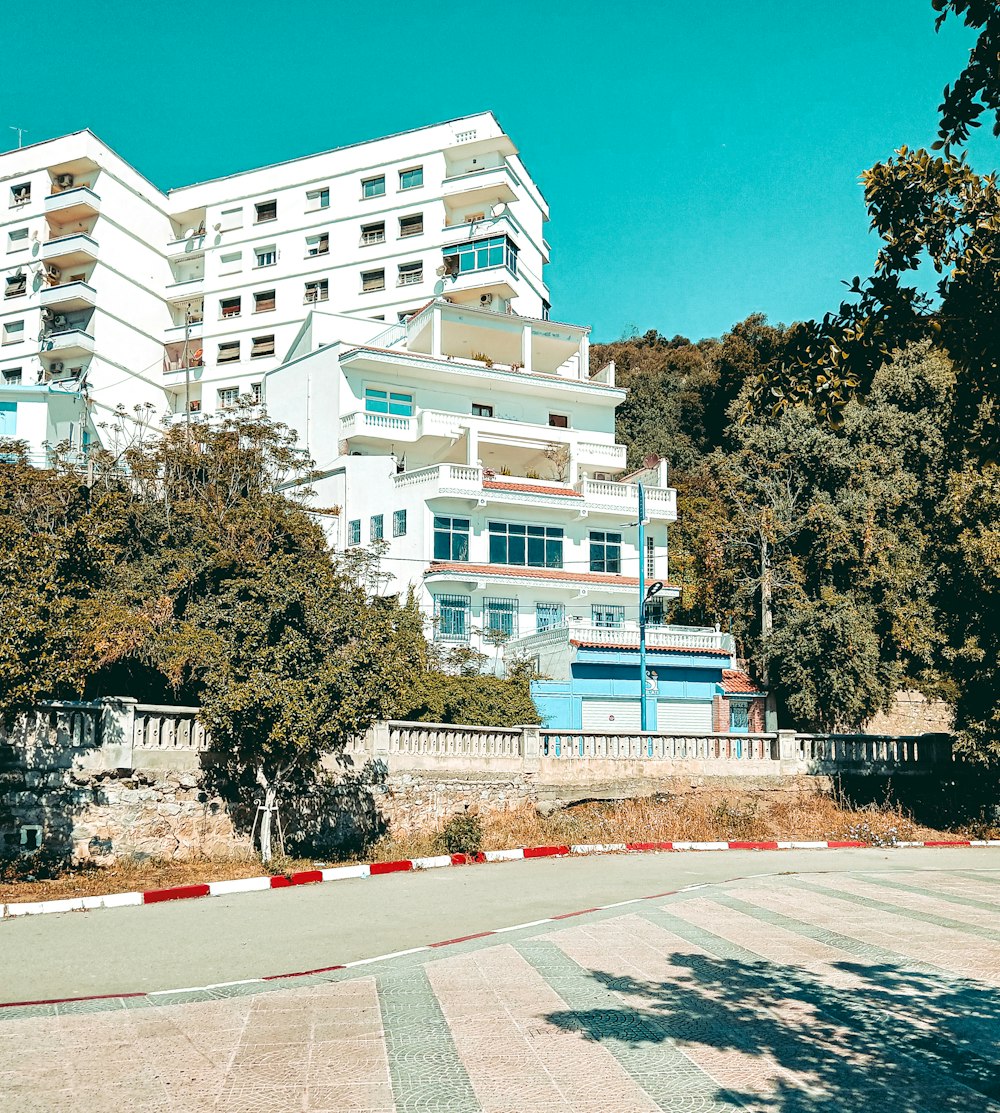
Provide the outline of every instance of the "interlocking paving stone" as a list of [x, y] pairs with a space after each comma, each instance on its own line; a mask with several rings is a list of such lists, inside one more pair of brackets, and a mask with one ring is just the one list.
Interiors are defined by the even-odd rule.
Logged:
[[666, 1028], [656, 1017], [624, 1005], [620, 996], [571, 959], [554, 942], [539, 940], [519, 943], [516, 948], [553, 988], [572, 1012], [563, 1022], [569, 1026], [575, 1024], [582, 1036], [602, 1043], [661, 1110], [677, 1113], [695, 1110], [713, 1113], [731, 1110], [735, 1103], [716, 1099], [718, 1085], [674, 1045]]
[[401, 1113], [420, 1110], [429, 1113], [479, 1113], [480, 1107], [440, 1006], [424, 969], [419, 967], [397, 972], [390, 969], [378, 975], [378, 995], [385, 1033], [389, 1072], [396, 1109]]

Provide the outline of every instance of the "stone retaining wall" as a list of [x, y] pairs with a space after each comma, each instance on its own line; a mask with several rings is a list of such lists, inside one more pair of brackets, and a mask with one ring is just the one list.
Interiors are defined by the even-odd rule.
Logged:
[[[483, 811], [511, 808], [524, 801], [567, 803], [729, 787], [757, 791], [822, 791], [830, 788], [829, 768], [925, 774], [946, 759], [938, 742], [877, 738], [816, 738], [792, 733], [693, 737], [542, 731], [537, 728], [476, 728], [407, 723], [380, 724], [346, 748], [352, 770], [330, 760], [324, 781], [282, 806], [289, 850], [321, 854], [337, 847], [358, 850], [388, 829], [411, 831], [434, 825], [470, 807]], [[0, 740], [0, 852], [43, 852], [106, 864], [122, 857], [185, 858], [248, 853], [254, 814], [227, 800], [226, 789], [212, 790], [210, 740], [196, 722], [197, 708], [156, 708], [125, 700], [105, 700], [95, 704], [49, 704], [21, 720]]]

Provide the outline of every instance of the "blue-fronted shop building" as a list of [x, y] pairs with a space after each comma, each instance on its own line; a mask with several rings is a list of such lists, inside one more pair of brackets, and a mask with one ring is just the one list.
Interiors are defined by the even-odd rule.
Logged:
[[[532, 696], [547, 728], [605, 731], [641, 729], [638, 628], [569, 624], [537, 633], [508, 647], [531, 657], [542, 679], [532, 681]], [[732, 636], [711, 628], [653, 626], [647, 627], [646, 692], [648, 729], [659, 733], [680, 734], [724, 732], [741, 733], [763, 730], [765, 693], [735, 663]]]

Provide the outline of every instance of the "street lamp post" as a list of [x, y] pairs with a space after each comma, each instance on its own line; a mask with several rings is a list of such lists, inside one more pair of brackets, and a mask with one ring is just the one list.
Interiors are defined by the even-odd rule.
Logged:
[[647, 684], [646, 673], [646, 606], [649, 600], [658, 594], [663, 588], [662, 581], [654, 581], [647, 589], [646, 580], [645, 527], [647, 523], [645, 508], [645, 493], [643, 484], [638, 482], [638, 505], [639, 509], [638, 524], [639, 575], [638, 580], [639, 615], [640, 726], [643, 732], [648, 731], [648, 721], [646, 691]]

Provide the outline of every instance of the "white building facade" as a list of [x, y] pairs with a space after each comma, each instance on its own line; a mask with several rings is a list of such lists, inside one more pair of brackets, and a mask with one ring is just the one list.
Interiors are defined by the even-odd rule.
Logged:
[[626, 393], [615, 385], [613, 365], [591, 371], [587, 328], [434, 299], [402, 323], [369, 340], [345, 334], [358, 323], [315, 311], [283, 364], [266, 375], [269, 414], [297, 430], [321, 477], [313, 485], [319, 505], [340, 508], [330, 527], [335, 548], [346, 549], [378, 543], [395, 591], [413, 585], [436, 639], [493, 653], [538, 631], [581, 620], [604, 627], [634, 627], [638, 616], [637, 482], [645, 479], [647, 516], [646, 573], [652, 580], [667, 581], [667, 525], [676, 518], [676, 501], [662, 461], [637, 475], [625, 476], [626, 448], [615, 441], [615, 409]]
[[57, 384], [63, 392], [77, 392], [90, 421], [66, 430], [80, 449], [117, 407], [146, 407], [153, 416], [214, 413], [242, 393], [260, 393], [265, 373], [280, 363], [313, 305], [392, 325], [437, 294], [470, 305], [486, 304], [537, 318], [548, 315], [548, 293], [542, 273], [550, 252], [542, 234], [548, 207], [494, 116], [485, 113], [164, 192], [160, 191], [88, 130], [0, 155], [0, 401], [7, 403], [5, 428], [36, 431], [38, 422], [16, 416], [27, 396], [20, 388]]

